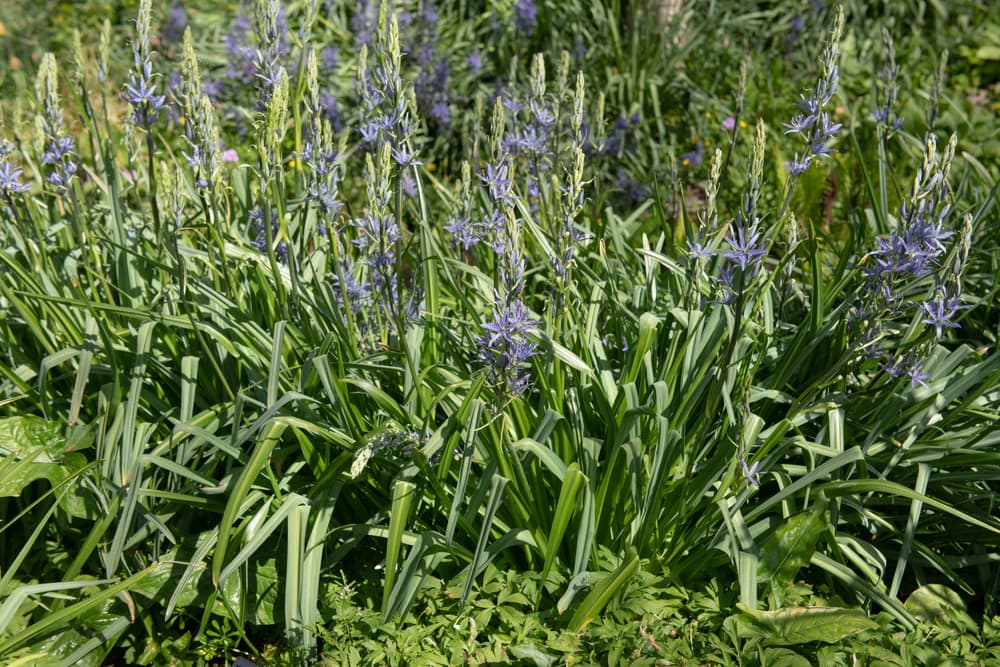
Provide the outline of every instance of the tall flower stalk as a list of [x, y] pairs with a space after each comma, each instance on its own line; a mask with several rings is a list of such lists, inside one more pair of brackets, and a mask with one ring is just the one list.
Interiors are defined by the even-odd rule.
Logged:
[[522, 396], [529, 386], [531, 380], [525, 364], [537, 349], [528, 336], [537, 324], [531, 317], [523, 299], [525, 263], [520, 246], [519, 225], [514, 213], [510, 158], [503, 147], [504, 125], [504, 109], [502, 101], [498, 97], [494, 106], [492, 121], [492, 160], [487, 166], [487, 174], [482, 177], [493, 205], [493, 214], [491, 244], [495, 254], [493, 303], [490, 320], [482, 325], [484, 333], [477, 338], [480, 361], [484, 364], [487, 380], [492, 387], [505, 397]]
[[47, 52], [42, 59], [36, 84], [36, 95], [38, 107], [36, 118], [36, 139], [45, 169], [45, 177], [56, 193], [61, 195], [68, 192], [77, 170], [76, 145], [74, 138], [65, 132], [63, 126], [62, 114], [57, 91], [57, 67], [53, 54]]
[[572, 162], [566, 172], [566, 184], [561, 188], [554, 176], [552, 190], [556, 198], [557, 226], [554, 253], [550, 259], [556, 279], [552, 309], [553, 316], [564, 302], [573, 283], [571, 273], [579, 247], [589, 236], [578, 223], [578, 219], [583, 210], [585, 198], [584, 187], [584, 119], [585, 85], [584, 74], [579, 72], [576, 81], [571, 119], [570, 155]]
[[154, 164], [155, 144], [151, 128], [165, 104], [166, 95], [156, 95], [157, 85], [152, 67], [150, 40], [151, 0], [140, 0], [136, 24], [136, 37], [133, 47], [133, 68], [129, 74], [129, 83], [125, 84], [123, 96], [132, 108], [131, 120], [134, 127], [144, 132], [146, 138], [147, 158], [151, 206], [154, 224], [154, 232], [158, 245], [162, 247], [161, 227], [159, 209], [157, 202], [157, 187]]
[[405, 331], [407, 320], [412, 319], [418, 298], [412, 295], [408, 302], [403, 296], [402, 228], [403, 198], [415, 168], [421, 164], [416, 146], [414, 117], [416, 104], [412, 88], [402, 80], [398, 17], [394, 14], [388, 15], [383, 4], [379, 13], [376, 38], [370, 51], [367, 44], [362, 44], [359, 55], [357, 89], [362, 102], [358, 127], [363, 145], [367, 148], [366, 167], [368, 186], [368, 210], [354, 220], [355, 244], [363, 253], [381, 337], [386, 342], [390, 331], [395, 331], [405, 352]]
[[[957, 141], [954, 134], [942, 154], [938, 152], [936, 136], [927, 133], [923, 162], [914, 179], [909, 198], [902, 203], [897, 227], [888, 235], [877, 240], [876, 246], [865, 258], [862, 270], [866, 282], [861, 304], [855, 309], [854, 318], [858, 339], [867, 357], [883, 359], [883, 369], [891, 376], [909, 375], [912, 385], [925, 384], [926, 378], [922, 365], [930, 344], [924, 343], [909, 349], [889, 349], [881, 342], [893, 335], [889, 324], [899, 318], [910, 319], [915, 314], [922, 317], [921, 322], [935, 330], [935, 340], [942, 338], [944, 329], [958, 327], [953, 318], [961, 308], [961, 278], [970, 243], [971, 226], [967, 223], [959, 240], [955, 264], [947, 275], [941, 262], [949, 250], [945, 243], [955, 234], [945, 225], [951, 208], [947, 180]], [[920, 295], [920, 282], [932, 277], [935, 283], [933, 296], [919, 300], [912, 298]]]
[[804, 146], [787, 165], [791, 177], [785, 199], [777, 217], [778, 221], [783, 217], [791, 200], [795, 182], [817, 159], [830, 156], [833, 151], [831, 143], [843, 125], [833, 121], [828, 108], [839, 86], [839, 45], [844, 23], [844, 11], [841, 5], [837, 10], [832, 28], [819, 61], [820, 73], [811, 92], [800, 96], [801, 100], [796, 106], [800, 111], [789, 123], [785, 123], [785, 133], [797, 135], [803, 140]]
[[[259, 121], [258, 130], [258, 180], [260, 201], [258, 206], [260, 227], [253, 230], [258, 242], [263, 246], [274, 278], [278, 300], [283, 312], [288, 316], [288, 296], [279, 264], [279, 245], [285, 241], [278, 236], [287, 236], [284, 226], [284, 198], [282, 164], [283, 158], [282, 146], [286, 130], [289, 95], [289, 81], [286, 73], [282, 69], [273, 88], [269, 93], [268, 106]], [[294, 276], [294, 258], [286, 255], [285, 259], [290, 264], [289, 273]]]

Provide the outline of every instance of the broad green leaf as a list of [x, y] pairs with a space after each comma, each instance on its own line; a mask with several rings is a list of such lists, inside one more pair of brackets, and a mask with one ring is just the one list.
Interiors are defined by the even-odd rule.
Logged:
[[84, 628], [74, 628], [53, 636], [39, 646], [55, 660], [53, 664], [62, 667], [99, 667], [106, 664], [105, 657], [132, 622], [129, 618], [120, 614], [110, 613], [103, 613], [98, 616], [87, 620]]
[[387, 541], [385, 565], [385, 577], [382, 606], [383, 614], [388, 615], [390, 598], [397, 573], [397, 566], [403, 542], [403, 534], [411, 512], [416, 503], [417, 496], [416, 487], [412, 482], [404, 480], [398, 480], [393, 484], [392, 497], [392, 505], [389, 515], [389, 525]]
[[568, 468], [563, 478], [559, 499], [556, 506], [551, 526], [546, 537], [547, 551], [540, 581], [544, 584], [554, 563], [570, 520], [576, 509], [579, 492], [587, 482], [587, 478], [580, 470], [578, 464], [573, 463]]
[[835, 643], [862, 631], [879, 629], [879, 624], [873, 620], [862, 610], [833, 607], [794, 607], [770, 611], [759, 611], [737, 603], [741, 613], [735, 615], [739, 636], [746, 638], [761, 638], [778, 645], [791, 645], [819, 641]]
[[287, 426], [279, 421], [273, 421], [263, 428], [256, 446], [246, 466], [231, 489], [228, 501], [219, 526], [219, 533], [212, 564], [212, 582], [221, 587], [222, 583], [220, 575], [227, 562], [227, 556], [230, 546], [230, 536], [237, 518], [255, 480], [265, 465]]
[[547, 653], [533, 643], [516, 644], [510, 648], [510, 652], [514, 657], [524, 661], [530, 661], [537, 667], [549, 667], [557, 662], [557, 656]]
[[966, 610], [965, 604], [959, 594], [942, 584], [927, 584], [912, 592], [904, 604], [907, 610], [922, 621], [939, 626], [943, 626], [958, 632], [975, 634], [978, 630], [978, 625], [971, 617]]
[[[293, 511], [302, 506], [308, 504], [308, 499], [298, 494], [293, 493], [288, 495], [281, 504], [267, 519], [264, 523], [254, 530], [247, 529], [247, 541], [241, 550], [228, 561], [219, 574], [218, 581], [223, 584], [227, 578], [269, 540], [273, 534], [277, 531]], [[264, 505], [262, 509], [266, 509], [267, 505]]]
[[29, 456], [39, 463], [52, 463], [57, 461], [64, 452], [66, 441], [59, 423], [55, 421], [50, 421], [34, 415], [25, 415], [0, 419], [0, 456]]
[[798, 571], [809, 563], [819, 538], [829, 528], [826, 513], [828, 502], [821, 496], [811, 510], [790, 517], [785, 524], [778, 528], [761, 549], [758, 576], [758, 581], [769, 581], [773, 592], [780, 598], [782, 589], [793, 581]]

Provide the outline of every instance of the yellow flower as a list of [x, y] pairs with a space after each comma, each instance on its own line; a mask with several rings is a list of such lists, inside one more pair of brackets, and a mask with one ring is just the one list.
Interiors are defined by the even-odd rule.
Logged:
[[6, 35], [6, 28], [3, 22], [1, 20], [0, 23], [0, 37], [2, 37]]
[[712, 142], [709, 140], [705, 140], [704, 145], [705, 148], [709, 148], [712, 146]]
[[436, 164], [433, 162], [429, 162], [427, 165], [427, 171], [432, 172], [436, 171]]
[[741, 129], [745, 129], [749, 126], [747, 124], [744, 120], [740, 120], [739, 123], [740, 130]]
[[682, 165], [684, 166], [688, 166], [689, 164], [689, 160], [688, 158], [684, 158], [682, 161]]

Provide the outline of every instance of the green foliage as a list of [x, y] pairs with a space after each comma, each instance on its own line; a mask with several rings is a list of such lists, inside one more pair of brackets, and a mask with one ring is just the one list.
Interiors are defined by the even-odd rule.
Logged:
[[[829, 157], [795, 175], [803, 143], [781, 131], [818, 69], [819, 41], [829, 35], [836, 9], [804, 9], [790, 3], [686, 5], [667, 25], [645, 20], [640, 3], [541, 2], [530, 32], [516, 3], [288, 3], [285, 36], [230, 36], [244, 47], [225, 50], [235, 11], [283, 35], [270, 3], [194, 7], [184, 47], [157, 33], [152, 78], [173, 107], [151, 129], [125, 119], [134, 9], [83, 4], [80, 49], [55, 17], [35, 96], [25, 69], [0, 72], [0, 662], [215, 664], [244, 653], [262, 664], [947, 664], [999, 656], [1000, 291], [993, 19], [971, 4], [956, 28], [942, 5], [885, 7], [883, 17], [865, 3], [846, 3], [838, 92], [828, 103], [831, 122], [844, 124]], [[900, 270], [878, 284], [874, 269], [917, 210], [939, 222], [939, 252], [924, 273]], [[872, 121], [883, 22], [896, 41], [900, 128]], [[271, 43], [280, 72], [270, 89], [239, 60]], [[49, 134], [64, 132], [75, 139], [69, 183], [52, 178], [57, 164]], [[448, 231], [500, 215], [477, 245]], [[550, 113], [543, 150], [529, 145], [536, 115]], [[107, 36], [96, 54], [84, 28], [108, 18]], [[447, 87], [428, 98], [426, 73], [448, 70]], [[954, 311], [937, 324], [928, 304], [945, 294]], [[741, 259], [735, 229], [760, 232]], [[325, 46], [340, 47], [339, 63], [319, 65]], [[29, 64], [23, 41], [0, 46]], [[199, 96], [211, 79], [224, 78], [213, 99]]]

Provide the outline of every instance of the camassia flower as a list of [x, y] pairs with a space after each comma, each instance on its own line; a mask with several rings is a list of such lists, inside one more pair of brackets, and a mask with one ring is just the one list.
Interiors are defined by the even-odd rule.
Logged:
[[744, 230], [743, 225], [734, 225], [726, 239], [732, 250], [722, 255], [740, 267], [741, 271], [746, 271], [747, 267], [753, 265], [757, 259], [767, 253], [760, 244], [761, 232], [757, 229]]
[[535, 324], [521, 300], [505, 301], [501, 294], [496, 294], [493, 312], [493, 319], [483, 325], [484, 334], [478, 337], [480, 359], [485, 363], [487, 378], [491, 385], [503, 388], [512, 395], [522, 395], [527, 388], [531, 379], [524, 364], [536, 352], [534, 344], [528, 339], [528, 334]]
[[9, 197], [13, 194], [25, 192], [29, 189], [29, 186], [21, 183], [20, 176], [23, 172], [22, 168], [3, 160], [0, 164], [0, 192]]
[[148, 130], [166, 104], [166, 95], [156, 95], [157, 85], [154, 81], [149, 38], [151, 4], [150, 0], [141, 0], [136, 22], [137, 34], [133, 52], [134, 68], [129, 74], [129, 83], [124, 85], [122, 96], [132, 107], [132, 119], [136, 126]]
[[961, 326], [951, 319], [957, 314], [961, 307], [959, 299], [947, 295], [943, 289], [938, 289], [933, 299], [920, 303], [918, 308], [927, 316], [921, 322], [935, 327], [935, 337], [940, 341], [944, 328], [957, 328]]
[[801, 95], [801, 100], [796, 106], [800, 112], [788, 123], [784, 123], [786, 134], [796, 134], [804, 137], [805, 147], [802, 153], [795, 153], [794, 159], [788, 163], [787, 167], [792, 176], [799, 176], [807, 170], [815, 158], [828, 156], [832, 154], [830, 143], [842, 127], [842, 124], [834, 122], [826, 109], [837, 90], [839, 79], [839, 42], [844, 20], [842, 7], [837, 13], [834, 24], [820, 60], [821, 72], [810, 95]]

